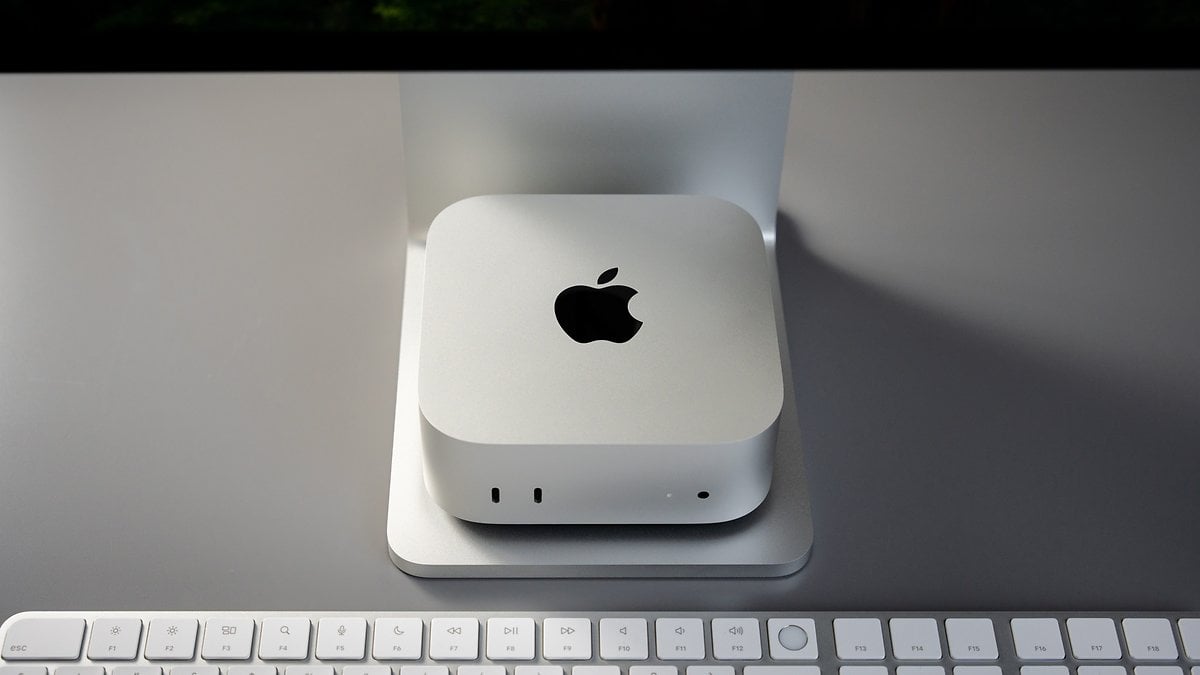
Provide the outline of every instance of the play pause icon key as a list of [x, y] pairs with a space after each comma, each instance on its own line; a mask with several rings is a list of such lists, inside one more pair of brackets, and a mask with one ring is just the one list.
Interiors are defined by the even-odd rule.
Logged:
[[592, 656], [591, 633], [591, 621], [586, 618], [548, 618], [543, 621], [543, 657], [547, 660], [589, 660]]
[[531, 660], [535, 657], [534, 640], [534, 623], [532, 618], [509, 618], [489, 618], [487, 622], [487, 641], [486, 650], [487, 658], [491, 660]]

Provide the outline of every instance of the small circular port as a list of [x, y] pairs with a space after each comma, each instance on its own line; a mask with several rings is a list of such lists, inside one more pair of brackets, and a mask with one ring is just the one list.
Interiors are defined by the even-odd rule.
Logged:
[[696, 495], [700, 499], [707, 499], [710, 495], [708, 491], [701, 491]]

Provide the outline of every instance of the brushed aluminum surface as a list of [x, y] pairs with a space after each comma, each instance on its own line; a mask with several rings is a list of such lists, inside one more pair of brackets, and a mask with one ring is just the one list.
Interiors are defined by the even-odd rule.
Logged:
[[[795, 573], [807, 562], [813, 539], [807, 484], [791, 379], [784, 376], [784, 402], [778, 432], [774, 473], [770, 492], [761, 506], [747, 516], [727, 523], [696, 525], [489, 525], [461, 521], [439, 508], [425, 489], [421, 460], [421, 434], [417, 398], [417, 378], [424, 277], [424, 243], [411, 239], [408, 246], [397, 393], [397, 402], [387, 529], [390, 557], [399, 568], [418, 577], [775, 577]], [[784, 323], [780, 305], [773, 245], [768, 241], [768, 258], [784, 374], [790, 372]]]

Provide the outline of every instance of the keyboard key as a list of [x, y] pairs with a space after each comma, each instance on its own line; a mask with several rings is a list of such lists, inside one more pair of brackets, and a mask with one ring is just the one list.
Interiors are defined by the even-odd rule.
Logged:
[[1171, 624], [1166, 618], [1127, 618], [1122, 621], [1122, 627], [1125, 635], [1129, 656], [1134, 660], [1153, 661], [1161, 660], [1174, 661], [1179, 657]]
[[[348, 665], [342, 668], [342, 675], [392, 675], [390, 666], [352, 666]], [[230, 675], [237, 675], [231, 672]]]
[[[9, 665], [7, 666], [0, 666], [0, 675], [47, 675], [47, 668], [44, 666], [22, 665]], [[103, 675], [103, 667], [100, 675]]]
[[299, 665], [287, 666], [285, 670], [285, 675], [334, 675], [334, 668], [331, 666], [309, 664], [307, 665]]
[[[876, 618], [838, 618], [833, 621], [836, 651], [839, 658], [845, 660], [880, 660], [884, 658], [884, 646], [881, 622]], [[860, 675], [869, 675], [868, 672]]]
[[939, 660], [942, 654], [937, 621], [932, 618], [894, 618], [889, 621], [893, 655], [898, 660]]
[[953, 675], [1003, 675], [1001, 667], [997, 666], [955, 666], [953, 669]]
[[489, 660], [532, 660], [535, 656], [534, 638], [535, 626], [532, 618], [488, 618], [487, 623], [487, 634], [486, 655]]
[[945, 669], [941, 666], [898, 666], [896, 669], [896, 675], [945, 675]]
[[1060, 629], [1057, 619], [1051, 618], [1017, 618], [1010, 621], [1018, 658], [1025, 660], [1060, 660], [1066, 657]]
[[1123, 666], [1079, 666], [1076, 671], [1078, 675], [1129, 675]]
[[687, 667], [686, 671], [686, 675], [735, 675], [734, 666], [710, 665], [692, 665]]
[[364, 658], [367, 628], [365, 619], [358, 617], [334, 617], [332, 618], [321, 618], [318, 623], [315, 653], [316, 658], [322, 660], [359, 660]]
[[1178, 666], [1170, 666], [1161, 665], [1157, 666], [1138, 666], [1134, 667], [1134, 675], [1184, 675], [1183, 669]]
[[[555, 665], [525, 665], [521, 666], [516, 666], [514, 675], [563, 675], [563, 667]], [[460, 667], [457, 675], [465, 675]], [[495, 675], [504, 675], [502, 672]]]
[[401, 667], [399, 675], [449, 675], [449, 668], [446, 666], [432, 666], [406, 665]]
[[76, 660], [80, 656], [86, 622], [81, 618], [59, 618], [27, 618], [16, 621], [8, 628], [0, 657], [6, 660]]
[[473, 618], [435, 618], [431, 620], [429, 652], [430, 658], [437, 660], [474, 660], [478, 658], [479, 626], [478, 620]]
[[275, 660], [304, 660], [308, 658], [309, 642], [311, 623], [308, 618], [299, 617], [297, 618], [270, 618], [262, 620], [259, 642], [259, 658]]
[[1069, 675], [1069, 669], [1065, 666], [1021, 666], [1020, 675]]
[[572, 675], [621, 675], [621, 669], [617, 666], [574, 666], [572, 669]]
[[814, 660], [818, 658], [818, 649], [814, 619], [805, 618], [773, 618], [768, 620], [767, 626], [769, 651], [772, 659], [779, 660]]
[[716, 660], [758, 660], [762, 658], [761, 641], [758, 620], [754, 618], [714, 618], [711, 623], [712, 631], [713, 655]]
[[[105, 675], [103, 666], [61, 666], [54, 669], [54, 675]], [[211, 675], [217, 675], [215, 672]]]
[[162, 668], [158, 666], [135, 665], [129, 666], [118, 666], [111, 669], [112, 675], [162, 675]]
[[[1192, 618], [1187, 619], [1179, 619], [1178, 625], [1185, 652], [1189, 660], [1194, 661], [1200, 661], [1200, 619]], [[1193, 675], [1200, 675], [1200, 673], [1193, 673]]]
[[659, 660], [701, 660], [705, 658], [704, 632], [702, 620], [697, 618], [660, 618], [655, 621], [656, 651]]
[[592, 655], [591, 636], [591, 620], [586, 618], [548, 618], [543, 621], [543, 657], [548, 660], [590, 660]]
[[95, 661], [108, 660], [133, 660], [137, 658], [142, 626], [141, 619], [132, 619], [100, 618], [93, 621], [87, 654], [88, 658]]
[[219, 618], [206, 620], [204, 638], [200, 656], [206, 660], [245, 660], [250, 659], [255, 625], [252, 618]]
[[238, 666], [234, 666], [228, 667], [226, 671], [227, 675], [277, 675], [277, 670], [275, 666], [266, 665], [258, 664], [260, 665]]
[[886, 666], [843, 666], [839, 668], [839, 675], [888, 675], [888, 670]]
[[[170, 669], [170, 675], [220, 675], [220, 668], [216, 666], [183, 665], [185, 666], [175, 666]], [[98, 674], [103, 675], [103, 673]]]
[[671, 665], [630, 665], [629, 670], [629, 675], [679, 675], [679, 669]]
[[145, 659], [156, 660], [190, 660], [194, 658], [198, 629], [198, 621], [194, 619], [178, 618], [162, 618], [150, 620], [144, 652]]
[[374, 624], [374, 633], [372, 655], [376, 660], [413, 660], [420, 659], [422, 655], [423, 623], [421, 619], [413, 617], [396, 619], [386, 618], [377, 619]]
[[457, 671], [457, 675], [506, 675], [506, 670], [505, 666], [499, 666], [493, 665], [485, 666], [463, 665], [458, 667]]
[[1120, 659], [1122, 654], [1113, 620], [1108, 618], [1069, 618], [1066, 623], [1074, 658], [1081, 660], [1113, 660]]
[[647, 623], [645, 619], [637, 618], [602, 618], [600, 622], [600, 655], [603, 660], [646, 660], [648, 656], [648, 644]]
[[789, 665], [787, 666], [745, 666], [743, 669], [743, 675], [821, 675], [820, 666], [802, 665]]
[[[999, 655], [992, 620], [987, 618], [963, 618], [961, 619], [946, 619], [947, 641], [951, 657], [956, 660], [995, 660]], [[976, 675], [988, 675], [988, 671], [967, 671]]]

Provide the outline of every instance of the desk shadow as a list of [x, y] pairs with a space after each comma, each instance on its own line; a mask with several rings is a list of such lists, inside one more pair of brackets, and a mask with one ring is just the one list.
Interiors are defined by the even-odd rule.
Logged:
[[527, 608], [531, 592], [540, 604], [566, 610], [639, 609], [945, 610], [966, 609], [1184, 610], [1200, 606], [1200, 537], [1195, 536], [1200, 514], [1200, 418], [1115, 385], [1110, 377], [1072, 370], [1032, 349], [914, 303], [837, 268], [806, 247], [800, 224], [780, 213], [776, 251], [816, 537], [810, 563], [794, 576], [767, 580], [426, 580], [419, 585], [442, 606]]
[[809, 605], [873, 608], [1193, 608], [1200, 605], [1200, 539], [1194, 536], [1200, 515], [1200, 405], [1193, 403], [1196, 415], [1181, 416], [1175, 400], [1154, 400], [1104, 373], [1074, 371], [1025, 346], [906, 301], [832, 266], [805, 246], [801, 225], [780, 214], [777, 247], [800, 425], [807, 453], [818, 549], [805, 572], [815, 584], [798, 595]]

